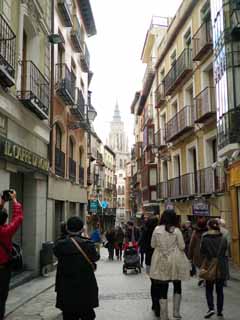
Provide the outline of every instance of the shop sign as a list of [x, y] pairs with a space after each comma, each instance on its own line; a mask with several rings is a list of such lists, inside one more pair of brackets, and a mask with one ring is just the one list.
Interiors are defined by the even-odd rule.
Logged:
[[192, 210], [192, 214], [196, 216], [208, 216], [210, 215], [209, 208], [209, 203], [207, 202], [203, 199], [201, 199], [193, 201]]
[[90, 203], [90, 211], [93, 212], [97, 212], [99, 205], [98, 200], [91, 200]]
[[5, 158], [9, 160], [12, 160], [17, 161], [25, 165], [32, 167], [41, 171], [48, 172], [49, 166], [49, 164], [48, 159], [43, 158], [40, 156], [21, 146], [3, 137], [0, 137], [0, 157]]

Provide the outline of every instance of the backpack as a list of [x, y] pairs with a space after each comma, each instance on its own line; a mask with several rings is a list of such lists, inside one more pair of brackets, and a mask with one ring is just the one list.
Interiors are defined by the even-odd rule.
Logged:
[[23, 268], [23, 263], [22, 250], [20, 246], [17, 243], [13, 242], [12, 245], [12, 250], [10, 251], [3, 242], [0, 241], [0, 244], [9, 257], [10, 259], [10, 263], [12, 270], [12, 271], [17, 272], [22, 270]]

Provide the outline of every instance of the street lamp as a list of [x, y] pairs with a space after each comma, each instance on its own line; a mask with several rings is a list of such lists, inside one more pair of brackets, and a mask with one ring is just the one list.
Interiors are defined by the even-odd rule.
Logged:
[[93, 106], [92, 105], [88, 105], [87, 108], [87, 117], [89, 121], [94, 121], [97, 115], [97, 113]]

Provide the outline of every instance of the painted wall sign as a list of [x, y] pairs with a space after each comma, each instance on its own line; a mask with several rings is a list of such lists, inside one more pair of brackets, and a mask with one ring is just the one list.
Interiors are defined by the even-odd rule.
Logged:
[[3, 137], [0, 137], [0, 157], [17, 162], [21, 163], [29, 167], [31, 167], [47, 173], [49, 168], [49, 163], [48, 159], [46, 159], [15, 143]]

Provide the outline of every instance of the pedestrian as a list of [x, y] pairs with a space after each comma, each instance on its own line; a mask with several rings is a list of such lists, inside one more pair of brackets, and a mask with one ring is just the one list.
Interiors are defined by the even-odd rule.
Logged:
[[[189, 249], [188, 256], [194, 266], [198, 269], [201, 267], [203, 261], [203, 257], [200, 252], [200, 247], [201, 239], [203, 234], [208, 231], [207, 225], [207, 221], [206, 217], [199, 216], [197, 220], [197, 224], [194, 229], [191, 238], [189, 246]], [[198, 286], [200, 286], [205, 282], [201, 278], [198, 282]]]
[[201, 253], [204, 258], [204, 263], [205, 267], [211, 263], [212, 259], [217, 257], [218, 261], [218, 266], [217, 271], [215, 277], [212, 281], [206, 280], [206, 296], [208, 307], [208, 311], [205, 316], [206, 319], [211, 317], [215, 314], [214, 307], [214, 302], [213, 293], [214, 285], [216, 286], [217, 302], [217, 316], [223, 318], [223, 313], [224, 295], [223, 290], [224, 284], [227, 274], [227, 269], [225, 257], [228, 246], [227, 240], [225, 236], [220, 232], [220, 227], [219, 223], [217, 219], [210, 219], [208, 222], [208, 231], [203, 235], [201, 243]]
[[173, 317], [179, 319], [181, 318], [180, 312], [180, 308], [182, 293], [182, 286], [181, 282], [184, 280], [188, 280], [190, 276], [190, 265], [184, 251], [185, 245], [181, 231], [177, 226], [177, 216], [175, 210], [165, 210], [162, 215], [160, 221], [160, 225], [156, 227], [153, 233], [151, 241], [151, 245], [154, 249], [151, 262], [150, 271], [150, 277], [158, 283], [160, 302], [160, 316], [161, 320], [168, 320], [168, 292], [169, 282], [173, 282], [174, 291], [173, 302]]
[[82, 237], [83, 221], [77, 216], [69, 218], [66, 225], [67, 234], [65, 238], [57, 240], [54, 247], [54, 253], [58, 260], [55, 289], [57, 294], [56, 303], [56, 307], [62, 311], [63, 315], [63, 320], [91, 320], [95, 319], [95, 315], [94, 308], [98, 307], [99, 303], [98, 298], [98, 288], [94, 272], [96, 266], [95, 263], [99, 259], [99, 255], [96, 250], [94, 243], [90, 240]]
[[109, 260], [113, 260], [114, 258], [114, 253], [115, 237], [115, 232], [113, 228], [112, 228], [108, 230], [105, 235], [107, 242], [107, 247], [109, 255]]
[[101, 242], [102, 242], [100, 229], [99, 223], [97, 223], [97, 224], [94, 228], [92, 233], [91, 234], [90, 238], [94, 243], [97, 251], [100, 256], [100, 252]]
[[140, 250], [140, 259], [141, 267], [143, 268], [144, 261], [146, 252], [146, 224], [148, 220], [148, 217], [144, 217], [142, 220], [142, 224], [140, 228], [140, 236], [138, 242], [138, 243]]
[[[0, 320], [4, 319], [6, 301], [8, 296], [10, 280], [11, 276], [11, 259], [10, 255], [12, 248], [12, 239], [14, 235], [20, 226], [23, 220], [23, 215], [22, 208], [21, 204], [17, 201], [16, 196], [16, 190], [9, 190], [7, 193], [6, 191], [2, 194], [8, 194], [8, 197], [4, 196], [0, 197]], [[10, 224], [6, 224], [8, 216], [7, 211], [4, 207], [5, 203], [10, 199], [13, 203], [13, 213]]]
[[220, 230], [222, 234], [226, 239], [228, 244], [228, 249], [227, 247], [225, 258], [227, 270], [227, 274], [226, 279], [224, 283], [224, 286], [227, 286], [227, 280], [231, 279], [230, 278], [229, 258], [230, 256], [231, 258], [231, 237], [230, 233], [227, 229], [226, 227], [226, 223], [224, 219], [219, 219]]
[[182, 226], [182, 228], [181, 228], [185, 244], [185, 252], [188, 257], [188, 255], [190, 242], [193, 231], [191, 222], [188, 219]]
[[[151, 240], [153, 232], [156, 226], [157, 226], [159, 222], [159, 218], [157, 215], [153, 215], [155, 216], [150, 217], [146, 223], [145, 232], [145, 255], [146, 273], [149, 274], [151, 262], [152, 255], [154, 250], [151, 246]], [[157, 282], [150, 278], [151, 282], [151, 286], [150, 290], [152, 303], [152, 309], [157, 317], [161, 316], [160, 315], [160, 309], [159, 298], [160, 300], [159, 291], [157, 286]]]
[[128, 221], [127, 223], [125, 237], [126, 242], [130, 242], [134, 243], [136, 242], [138, 243], [140, 235], [140, 232], [138, 228], [133, 225], [135, 224], [131, 221]]
[[123, 240], [124, 242], [124, 233], [121, 227], [122, 226], [117, 226], [115, 230], [115, 250], [116, 256], [118, 260], [122, 260]]

